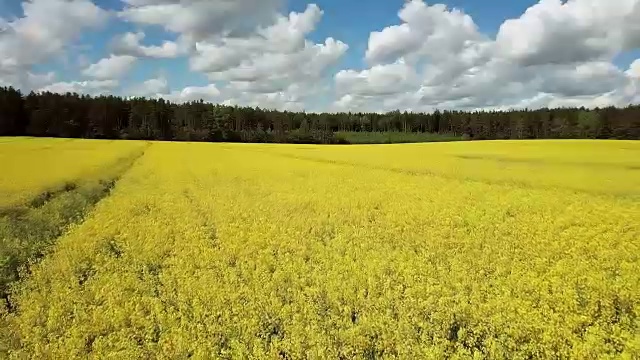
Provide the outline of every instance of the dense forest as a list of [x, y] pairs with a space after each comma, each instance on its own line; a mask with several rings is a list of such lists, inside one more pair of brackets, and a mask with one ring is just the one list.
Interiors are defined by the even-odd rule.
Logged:
[[412, 113], [396, 111], [387, 113], [310, 113], [279, 111], [256, 108], [223, 106], [198, 101], [175, 105], [162, 99], [124, 98], [113, 96], [92, 96], [75, 94], [33, 93], [26, 95], [13, 88], [0, 88], [0, 136], [33, 136], [52, 137], [194, 141], [319, 143], [346, 143], [347, 141], [336, 136], [335, 132], [407, 132], [443, 134], [474, 140], [488, 139], [589, 138], [640, 139], [640, 105], [621, 108], [610, 107], [590, 110], [582, 108], [468, 112], [460, 111], [436, 111], [432, 113]]

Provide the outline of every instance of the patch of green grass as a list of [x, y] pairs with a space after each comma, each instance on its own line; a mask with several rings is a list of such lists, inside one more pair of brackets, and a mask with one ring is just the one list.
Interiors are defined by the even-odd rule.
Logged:
[[42, 257], [55, 242], [70, 226], [81, 222], [94, 206], [103, 198], [109, 195], [119, 177], [129, 169], [137, 159], [144, 154], [144, 149], [119, 159], [106, 168], [101, 169], [92, 177], [78, 179], [74, 182], [67, 182], [60, 189], [48, 190], [36, 196], [25, 204], [11, 207], [0, 208], [0, 307], [5, 306], [10, 307], [9, 296], [11, 284], [20, 279], [22, 273], [29, 272], [27, 267], [29, 263]]
[[336, 136], [347, 141], [352, 144], [381, 144], [404, 143], [438, 142], [460, 141], [464, 140], [462, 136], [457, 136], [449, 134], [419, 133], [391, 132], [337, 132]]
[[[111, 181], [96, 181], [90, 183], [86, 183], [79, 187], [67, 188], [63, 191], [54, 194], [48, 193], [45, 200], [35, 206], [31, 204], [0, 215], [0, 327], [5, 326], [5, 315], [14, 310], [9, 297], [12, 285], [29, 272], [29, 264], [43, 257], [60, 236], [74, 224], [80, 223], [98, 201], [108, 195], [113, 185]], [[5, 337], [5, 333], [0, 340], [0, 355], [6, 355], [6, 346], [14, 340]]]
[[10, 284], [17, 280], [23, 267], [31, 260], [39, 258], [71, 224], [80, 222], [86, 213], [101, 199], [108, 194], [110, 188], [107, 183], [99, 181], [49, 196], [43, 202], [33, 206], [17, 209], [12, 213], [6, 213], [0, 216], [0, 296], [6, 298]]

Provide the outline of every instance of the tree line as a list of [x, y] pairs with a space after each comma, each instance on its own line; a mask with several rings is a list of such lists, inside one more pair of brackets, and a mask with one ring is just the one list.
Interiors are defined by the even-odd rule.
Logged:
[[229, 142], [335, 143], [346, 143], [337, 137], [335, 132], [417, 132], [458, 136], [473, 140], [492, 139], [554, 139], [559, 138], [640, 139], [640, 105], [621, 108], [609, 107], [596, 109], [572, 108], [501, 111], [436, 111], [432, 113], [413, 113], [396, 111], [385, 113], [311, 113], [269, 110], [259, 108], [216, 105], [199, 100], [177, 105], [162, 99], [126, 98], [114, 96], [91, 96], [72, 93], [60, 94], [47, 92], [23, 94], [14, 88], [4, 86], [0, 91], [0, 136], [25, 136], [83, 138]]

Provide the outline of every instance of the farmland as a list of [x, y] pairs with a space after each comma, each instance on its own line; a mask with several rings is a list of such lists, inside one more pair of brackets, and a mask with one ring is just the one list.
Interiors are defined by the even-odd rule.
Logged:
[[353, 144], [384, 144], [407, 143], [438, 142], [459, 141], [463, 140], [463, 136], [458, 136], [443, 134], [421, 133], [389, 132], [337, 132], [336, 134], [337, 138], [342, 139], [348, 143]]
[[[0, 179], [3, 268], [10, 259], [18, 259], [22, 276], [9, 284], [7, 301], [0, 305], [0, 357], [21, 358], [316, 358], [428, 358], [549, 358], [640, 358], [640, 143], [635, 141], [503, 141], [341, 146], [138, 142], [1, 138], [0, 151], [3, 167]], [[58, 228], [53, 237], [33, 230], [27, 243], [14, 230], [35, 218]], [[43, 244], [25, 255], [14, 255], [34, 243]], [[75, 216], [64, 216], [71, 205]], [[73, 195], [78, 201], [62, 200]]]
[[0, 209], [20, 205], [47, 191], [52, 192], [57, 191], [77, 180], [95, 178], [100, 172], [129, 155], [142, 146], [140, 142], [120, 142], [116, 147], [110, 141], [75, 141], [68, 139], [54, 139], [40, 140], [32, 138], [2, 138], [0, 142], [0, 161], [3, 173], [0, 177]]

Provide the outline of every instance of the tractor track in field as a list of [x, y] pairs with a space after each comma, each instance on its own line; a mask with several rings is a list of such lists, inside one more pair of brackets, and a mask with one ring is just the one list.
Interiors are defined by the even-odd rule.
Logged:
[[[394, 167], [389, 167], [372, 164], [367, 164], [335, 159], [318, 158], [307, 156], [302, 156], [280, 153], [259, 151], [244, 149], [246, 151], [252, 151], [271, 156], [309, 162], [362, 169], [374, 170], [418, 177], [426, 176], [462, 182], [466, 181], [489, 185], [515, 187], [534, 190], [560, 190], [567, 191], [579, 194], [584, 194], [625, 199], [640, 199], [640, 192], [635, 192], [631, 193], [625, 192], [613, 192], [584, 189], [561, 185], [532, 184], [526, 181], [514, 180], [492, 180], [469, 176], [457, 177], [436, 172], [426, 169], [406, 169]], [[638, 169], [629, 167], [629, 171]]]
[[[0, 217], [7, 216], [19, 216], [32, 209], [37, 209], [43, 207], [49, 202], [54, 200], [58, 197], [70, 192], [76, 191], [81, 184], [88, 181], [84, 178], [79, 178], [74, 180], [66, 181], [62, 186], [46, 189], [40, 193], [23, 203], [0, 207]], [[100, 169], [114, 169], [113, 174], [105, 179], [96, 180], [103, 184], [105, 188], [112, 188], [117, 181], [133, 166], [136, 161], [144, 155], [150, 144], [147, 144], [144, 148], [128, 156], [119, 158], [112, 163]], [[94, 175], [89, 175], [88, 178], [97, 177]], [[100, 170], [95, 173], [101, 173]]]
[[82, 179], [66, 183], [62, 188], [45, 191], [25, 204], [12, 207], [0, 208], [0, 256], [4, 259], [0, 266], [0, 308], [4, 306], [10, 314], [14, 309], [10, 296], [12, 283], [21, 280], [23, 272], [28, 275], [28, 265], [41, 259], [65, 232], [73, 225], [81, 224], [100, 201], [109, 196], [119, 181], [135, 164], [143, 156], [151, 144], [147, 144], [144, 148], [118, 160], [106, 167], [109, 175], [101, 179], [97, 178], [89, 181]]

